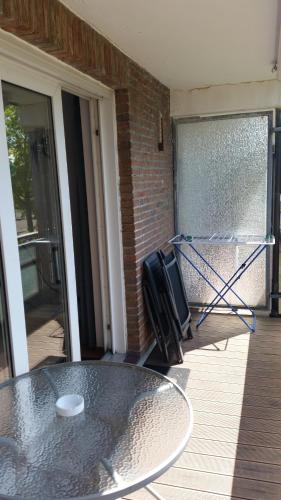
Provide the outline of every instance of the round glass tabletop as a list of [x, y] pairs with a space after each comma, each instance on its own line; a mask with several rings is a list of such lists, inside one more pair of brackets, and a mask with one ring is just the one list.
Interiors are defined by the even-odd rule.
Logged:
[[[28, 499], [102, 498], [111, 499], [117, 498], [146, 485], [166, 471], [184, 450], [192, 430], [192, 411], [189, 403], [181, 389], [165, 377], [153, 371], [133, 365], [98, 361], [88, 362], [67, 363], [36, 370], [0, 385], [0, 495]], [[55, 405], [58, 398], [69, 393], [84, 396], [84, 411], [76, 416], [64, 417], [57, 415]]]

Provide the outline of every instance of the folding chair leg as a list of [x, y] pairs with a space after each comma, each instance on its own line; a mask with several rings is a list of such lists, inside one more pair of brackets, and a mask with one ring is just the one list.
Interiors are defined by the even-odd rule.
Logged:
[[177, 331], [173, 328], [173, 339], [175, 347], [175, 350], [177, 358], [178, 363], [183, 363], [183, 353], [182, 349], [181, 344], [178, 337]]
[[193, 334], [191, 328], [191, 326], [189, 326], [187, 332], [187, 339], [189, 340], [193, 339]]

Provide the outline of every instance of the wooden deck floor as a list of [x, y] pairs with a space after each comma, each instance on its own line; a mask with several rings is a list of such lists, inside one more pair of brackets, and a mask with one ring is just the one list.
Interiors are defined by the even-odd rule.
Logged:
[[[154, 483], [155, 490], [167, 500], [220, 500], [239, 499], [262, 500], [281, 500], [281, 319], [259, 318], [257, 322], [257, 330], [255, 334], [248, 333], [242, 323], [236, 317], [220, 315], [211, 315], [195, 334], [194, 340], [185, 343], [185, 361], [181, 367], [190, 369], [186, 391], [192, 402], [195, 420], [193, 434], [186, 450], [175, 465]], [[152, 496], [143, 489], [125, 498], [132, 500], [153, 500]]]

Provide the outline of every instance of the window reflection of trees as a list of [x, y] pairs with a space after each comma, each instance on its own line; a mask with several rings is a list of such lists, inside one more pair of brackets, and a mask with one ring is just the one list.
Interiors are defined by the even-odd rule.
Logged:
[[20, 118], [18, 114], [17, 106], [13, 104], [9, 104], [5, 109], [5, 116], [7, 139], [9, 159], [15, 207], [17, 222], [21, 222], [18, 233], [25, 232], [33, 232], [36, 225], [34, 210], [34, 199], [32, 185], [32, 168], [30, 158], [30, 146], [28, 137], [20, 122]]

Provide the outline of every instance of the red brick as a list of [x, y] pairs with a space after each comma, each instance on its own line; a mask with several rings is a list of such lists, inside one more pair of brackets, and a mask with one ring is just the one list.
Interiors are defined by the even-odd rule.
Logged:
[[[82, 71], [114, 89], [116, 98], [117, 138], [118, 144], [121, 212], [125, 279], [129, 353], [135, 358], [151, 343], [151, 334], [148, 328], [143, 302], [141, 278], [142, 274], [142, 262], [149, 253], [160, 248], [168, 248], [167, 241], [174, 232], [173, 199], [173, 179], [171, 129], [169, 106], [169, 90], [147, 72], [122, 53], [107, 40], [56, 0], [0, 0], [0, 27], [15, 34], [23, 39]], [[158, 151], [159, 129], [159, 112], [163, 118], [164, 151]]]

